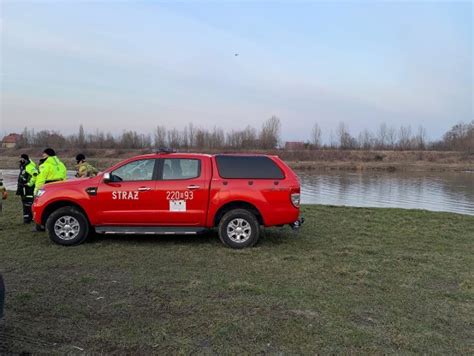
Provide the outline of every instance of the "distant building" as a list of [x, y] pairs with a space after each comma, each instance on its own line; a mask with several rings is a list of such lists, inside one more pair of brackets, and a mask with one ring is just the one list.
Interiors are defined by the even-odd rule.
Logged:
[[4, 148], [13, 148], [17, 147], [20, 142], [22, 135], [14, 133], [10, 133], [10, 134], [6, 136], [3, 138], [1, 147]]
[[305, 148], [304, 142], [298, 141], [294, 141], [290, 142], [286, 142], [285, 145], [285, 150], [304, 150]]

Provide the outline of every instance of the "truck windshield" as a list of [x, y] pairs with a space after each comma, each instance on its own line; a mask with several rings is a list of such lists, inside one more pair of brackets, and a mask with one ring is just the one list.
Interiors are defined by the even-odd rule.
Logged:
[[154, 171], [155, 161], [154, 159], [148, 159], [144, 160], [140, 160], [134, 161], [124, 165], [112, 172], [115, 181], [143, 181], [152, 180]]

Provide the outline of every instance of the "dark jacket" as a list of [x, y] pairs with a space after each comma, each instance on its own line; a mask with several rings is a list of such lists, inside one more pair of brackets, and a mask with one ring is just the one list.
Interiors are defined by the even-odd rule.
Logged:
[[20, 172], [18, 178], [17, 190], [16, 195], [19, 195], [23, 197], [33, 195], [34, 186], [38, 172], [36, 166], [33, 161], [29, 161], [24, 164], [20, 164]]

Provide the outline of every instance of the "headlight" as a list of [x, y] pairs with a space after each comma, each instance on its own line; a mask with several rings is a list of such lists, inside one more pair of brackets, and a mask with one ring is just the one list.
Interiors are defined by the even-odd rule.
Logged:
[[45, 192], [45, 190], [43, 189], [39, 189], [36, 194], [36, 197], [41, 197]]

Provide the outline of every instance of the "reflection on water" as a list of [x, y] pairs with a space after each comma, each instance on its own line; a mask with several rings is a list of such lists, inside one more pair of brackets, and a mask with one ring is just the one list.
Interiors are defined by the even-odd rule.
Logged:
[[[368, 171], [364, 172], [337, 172], [301, 171], [297, 174], [301, 179], [302, 190], [302, 204], [316, 204], [339, 205], [367, 207], [391, 207], [423, 209], [438, 211], [446, 211], [474, 215], [474, 172], [418, 172], [414, 173], [406, 172], [397, 172], [393, 173]], [[7, 189], [14, 190], [16, 186], [17, 170], [2, 170]], [[67, 175], [71, 178], [75, 175], [71, 170]]]
[[298, 172], [302, 187], [302, 204], [317, 204], [340, 205], [367, 207], [392, 207], [422, 209], [437, 211], [446, 211], [474, 215], [474, 172], [457, 172], [453, 173], [435, 172], [418, 172], [414, 173], [404, 172], [325, 172], [308, 171]]

